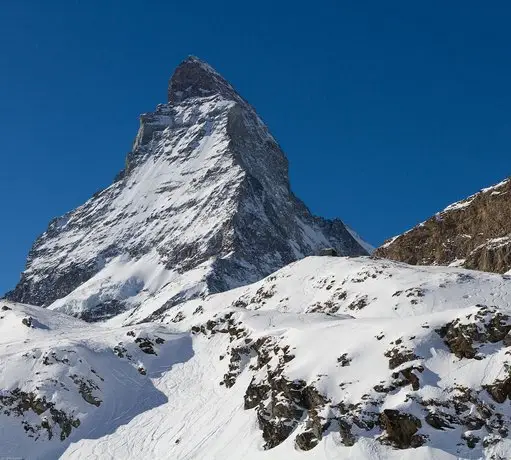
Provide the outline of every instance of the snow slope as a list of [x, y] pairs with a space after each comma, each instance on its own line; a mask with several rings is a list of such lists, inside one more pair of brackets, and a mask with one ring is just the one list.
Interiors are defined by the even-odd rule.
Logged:
[[[133, 326], [122, 326], [132, 320], [127, 312], [102, 324], [86, 324], [52, 311], [15, 304], [5, 314], [4, 323], [11, 334], [1, 346], [2, 377], [4, 390], [41, 391], [65, 413], [82, 421], [63, 442], [55, 435], [49, 442], [43, 428], [38, 431], [39, 439], [25, 437], [19, 416], [3, 416], [0, 445], [10, 445], [7, 454], [43, 458], [94, 459], [283, 459], [402, 459], [511, 458], [511, 447], [508, 437], [511, 410], [508, 397], [510, 390], [511, 277], [446, 267], [418, 267], [367, 257], [352, 258], [310, 257], [287, 266], [255, 284], [191, 300], [159, 313], [146, 304], [156, 322]], [[103, 402], [97, 407], [83, 400], [69, 376], [76, 374], [95, 383], [92, 394]], [[142, 353], [139, 337], [150, 339], [158, 356]], [[59, 360], [67, 356], [69, 363], [41, 364], [51, 349]], [[20, 322], [28, 314], [44, 326], [29, 328]], [[132, 359], [116, 356], [113, 350], [121, 341]], [[65, 384], [69, 391], [50, 386], [51, 377]], [[34, 414], [29, 411], [24, 416], [34, 426]], [[138, 372], [139, 360], [147, 371], [147, 376]], [[75, 350], [78, 360], [65, 350]], [[166, 341], [156, 345], [157, 336]]]
[[141, 414], [167, 401], [167, 396], [156, 387], [151, 379], [157, 378], [177, 364], [191, 358], [193, 351], [190, 338], [187, 334], [172, 334], [166, 326], [144, 325], [131, 328], [111, 328], [95, 327], [66, 315], [36, 307], [0, 301], [0, 456], [5, 457], [33, 459], [53, 459], [59, 457], [69, 444], [82, 438], [99, 439]]

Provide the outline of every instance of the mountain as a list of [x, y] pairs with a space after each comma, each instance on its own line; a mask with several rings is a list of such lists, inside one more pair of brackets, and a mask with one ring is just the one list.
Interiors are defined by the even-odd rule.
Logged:
[[511, 270], [511, 180], [507, 179], [493, 186], [483, 189], [478, 193], [453, 204], [407, 232], [391, 239], [375, 251], [375, 255], [412, 264], [425, 265], [454, 265], [479, 270], [501, 273]]
[[291, 262], [330, 247], [342, 255], [364, 255], [368, 252], [340, 220], [326, 220], [312, 215], [307, 208], [290, 190], [287, 158], [255, 111], [233, 88], [229, 83], [207, 64], [191, 56], [178, 66], [168, 85], [168, 102], [141, 116], [140, 127], [124, 169], [111, 186], [96, 194], [80, 207], [52, 221], [47, 230], [33, 245], [19, 283], [6, 297], [13, 301], [48, 307], [91, 321], [107, 318], [129, 309], [142, 309], [144, 314], [133, 311], [132, 322], [146, 320], [153, 312], [144, 307], [149, 302], [159, 313], [186, 299], [230, 289], [256, 281]]
[[0, 305], [0, 456], [41, 460], [65, 459], [290, 460], [376, 459], [399, 460], [511, 459], [511, 277], [510, 264], [511, 216], [509, 179], [455, 204], [375, 251], [342, 221], [315, 218], [290, 190], [286, 157], [253, 108], [209, 65], [192, 56], [179, 65], [169, 82], [168, 102], [141, 116], [140, 128], [125, 166], [112, 185], [66, 215], [54, 220], [33, 246], [19, 284]]
[[317, 459], [446, 460], [485, 458], [494, 460], [511, 458], [510, 423], [511, 276], [447, 267], [421, 267], [367, 257], [309, 257], [293, 263], [254, 284], [186, 301], [159, 315], [158, 322], [124, 327], [120, 316], [103, 323], [88, 323], [47, 309], [8, 302], [0, 303], [0, 388], [0, 444], [3, 455], [42, 460], [55, 459], [189, 459], [200, 460]]

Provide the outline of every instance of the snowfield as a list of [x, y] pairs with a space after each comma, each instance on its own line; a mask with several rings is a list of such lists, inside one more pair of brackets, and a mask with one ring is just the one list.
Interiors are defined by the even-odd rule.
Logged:
[[[161, 299], [103, 323], [88, 324], [55, 311], [0, 301], [1, 394], [0, 455], [37, 459], [201, 459], [205, 460], [274, 459], [511, 459], [511, 445], [508, 434], [511, 412], [509, 397], [511, 386], [511, 276], [471, 271], [453, 267], [417, 267], [375, 258], [310, 257], [287, 266], [259, 282], [227, 292], [196, 298], [161, 311]], [[144, 316], [152, 321], [135, 325]]]

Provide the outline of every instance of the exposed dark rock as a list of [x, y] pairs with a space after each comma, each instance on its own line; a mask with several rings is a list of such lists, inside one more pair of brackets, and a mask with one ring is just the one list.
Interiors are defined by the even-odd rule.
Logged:
[[368, 304], [368, 296], [364, 295], [358, 298], [348, 305], [348, 309], [353, 310], [359, 310], [367, 306]]
[[471, 449], [475, 448], [477, 444], [480, 440], [480, 438], [472, 434], [463, 434], [462, 437], [466, 442], [467, 446]]
[[436, 331], [444, 340], [450, 351], [460, 359], [465, 358], [471, 359], [479, 357], [477, 349], [480, 344], [488, 343], [495, 343], [504, 339], [508, 334], [511, 329], [510, 317], [501, 313], [494, 307], [479, 306], [478, 312], [472, 316], [470, 315], [464, 318], [458, 318], [442, 327]]
[[12, 411], [17, 417], [24, 417], [26, 412], [32, 412], [40, 417], [40, 423], [29, 422], [25, 420], [20, 421], [30, 437], [38, 438], [43, 429], [46, 433], [48, 439], [51, 439], [56, 425], [60, 428], [60, 439], [65, 440], [74, 428], [80, 427], [80, 420], [74, 417], [73, 414], [67, 414], [61, 410], [57, 410], [53, 402], [47, 401], [46, 397], [39, 397], [31, 392], [25, 392], [17, 388], [6, 394], [5, 393], [0, 396], [0, 409], [3, 409], [4, 415], [10, 415]]
[[262, 401], [268, 397], [268, 394], [271, 388], [269, 385], [262, 383], [257, 384], [253, 378], [246, 390], [244, 397], [244, 410], [251, 409], [259, 405]]
[[146, 338], [138, 337], [135, 341], [143, 352], [147, 354], [152, 354], [156, 355], [157, 354], [154, 349], [154, 343], [148, 338]]
[[402, 348], [397, 347], [387, 350], [384, 354], [389, 360], [389, 368], [394, 369], [406, 362], [415, 360], [420, 358], [412, 352], [414, 351]]
[[352, 358], [348, 358], [348, 357], [347, 353], [345, 353], [338, 358], [337, 357], [337, 362], [343, 367], [349, 366], [352, 360]]
[[121, 344], [123, 343], [120, 343], [114, 347], [113, 350], [114, 354], [120, 358], [124, 358], [125, 357], [129, 360], [133, 359], [132, 358], [132, 356], [128, 353], [126, 348]]
[[144, 367], [140, 366], [139, 366], [137, 370], [138, 370], [138, 372], [142, 375], [146, 375], [147, 373], [146, 369]]
[[443, 430], [449, 428], [449, 429], [454, 427], [441, 415], [437, 413], [433, 412], [430, 412], [426, 415], [425, 420], [429, 425], [438, 430]]
[[296, 446], [303, 451], [307, 451], [313, 449], [317, 445], [319, 441], [315, 434], [311, 431], [306, 431], [296, 436], [295, 441]]
[[416, 367], [410, 367], [403, 370], [398, 373], [391, 374], [394, 379], [402, 376], [404, 384], [410, 384], [415, 392], [420, 389], [420, 383], [419, 378], [414, 371], [422, 372], [425, 370], [421, 365]]
[[505, 402], [508, 397], [511, 401], [511, 376], [505, 379], [496, 381], [490, 385], [484, 385], [483, 388], [490, 394], [494, 401], [501, 404]]
[[24, 317], [21, 322], [26, 326], [30, 328], [32, 327], [33, 318], [29, 316], [28, 317]]
[[348, 447], [354, 446], [353, 445], [355, 444], [356, 440], [355, 436], [352, 434], [351, 429], [352, 428], [350, 424], [343, 420], [339, 420], [339, 430], [341, 438], [342, 444]]
[[80, 394], [85, 401], [90, 404], [99, 407], [102, 401], [93, 394], [93, 390], [99, 390], [98, 385], [94, 383], [91, 379], [85, 379], [84, 377], [80, 377], [76, 375], [71, 375], [70, 377], [77, 386]]
[[412, 447], [419, 447], [425, 442], [422, 436], [416, 434], [422, 425], [419, 419], [410, 414], [403, 413], [397, 410], [385, 409], [381, 415], [380, 419], [380, 423], [385, 432], [384, 441], [389, 443], [398, 448], [405, 449]]

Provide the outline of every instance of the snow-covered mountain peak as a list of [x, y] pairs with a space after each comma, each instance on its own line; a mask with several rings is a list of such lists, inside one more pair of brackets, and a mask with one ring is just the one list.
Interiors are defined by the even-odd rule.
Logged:
[[256, 281], [293, 261], [316, 253], [323, 248], [333, 248], [341, 255], [366, 255], [367, 251], [340, 220], [327, 220], [313, 216], [306, 207], [290, 190], [287, 158], [255, 110], [237, 94], [230, 84], [207, 64], [192, 56], [179, 65], [170, 81], [169, 102], [140, 117], [140, 126], [124, 169], [111, 186], [96, 194], [82, 206], [51, 222], [47, 230], [35, 243], [30, 253], [21, 281], [8, 297], [15, 301], [45, 306], [95, 321], [129, 309], [142, 309], [147, 315], [154, 313], [142, 307], [151, 298], [150, 305], [159, 311], [168, 309], [182, 300], [214, 292], [220, 292]]

